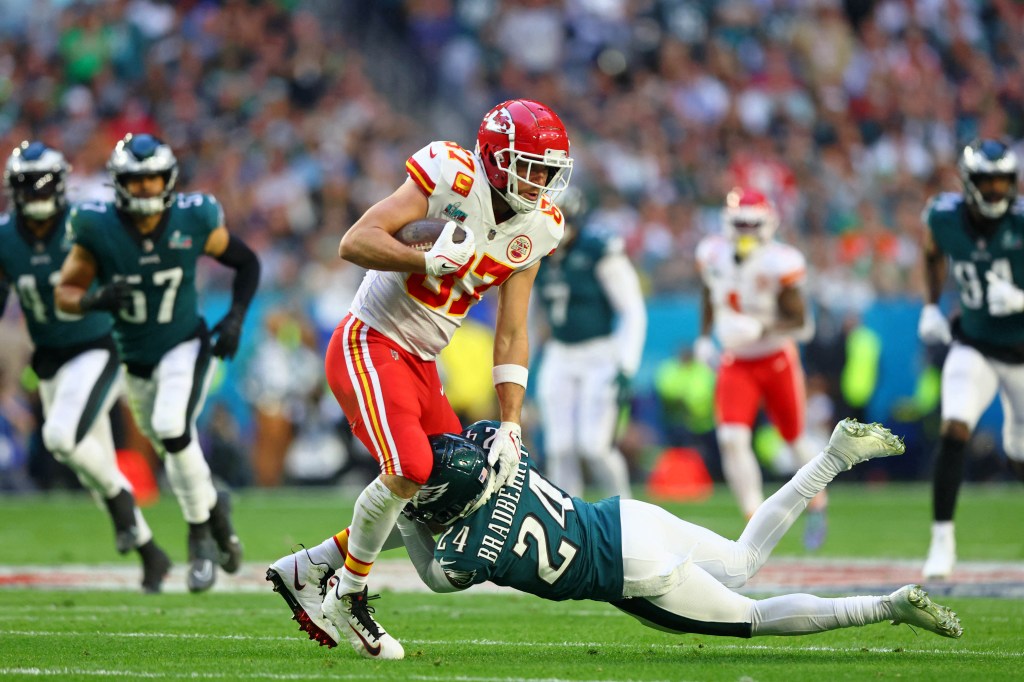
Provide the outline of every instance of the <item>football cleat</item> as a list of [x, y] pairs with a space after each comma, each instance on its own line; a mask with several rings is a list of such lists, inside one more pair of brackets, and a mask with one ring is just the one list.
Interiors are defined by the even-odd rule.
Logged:
[[928, 579], [947, 579], [952, 574], [956, 559], [956, 548], [953, 528], [950, 524], [949, 528], [939, 528], [933, 527], [928, 554], [922, 570], [923, 578]]
[[839, 422], [835, 428], [825, 449], [845, 462], [848, 469], [859, 463], [875, 458], [902, 455], [905, 451], [905, 446], [901, 438], [897, 437], [888, 429], [878, 423], [862, 424], [855, 419], [847, 418]]
[[327, 594], [322, 605], [323, 613], [337, 628], [339, 632], [344, 633], [352, 646], [361, 656], [372, 659], [398, 660], [404, 658], [404, 649], [401, 644], [386, 632], [373, 617], [374, 609], [368, 605], [367, 601], [379, 598], [379, 595], [368, 596], [366, 586], [359, 592], [339, 594], [340, 580], [334, 586]]
[[150, 540], [151, 549], [145, 552], [139, 551], [142, 557], [143, 569], [142, 589], [145, 594], [158, 594], [161, 590], [163, 581], [169, 572], [172, 562], [166, 553]]
[[327, 581], [335, 573], [329, 566], [312, 562], [307, 550], [304, 548], [292, 554], [284, 557], [271, 564], [266, 573], [266, 579], [272, 583], [274, 591], [280, 594], [293, 613], [293, 618], [299, 625], [299, 629], [307, 633], [310, 639], [316, 641], [322, 646], [335, 647], [339, 640], [337, 628], [323, 616], [322, 604], [327, 588]]
[[138, 530], [135, 515], [135, 501], [131, 492], [126, 489], [122, 489], [114, 497], [104, 500], [114, 525], [115, 533], [115, 545], [118, 553], [125, 554], [135, 549], [138, 538]]
[[210, 589], [216, 580], [216, 565], [219, 559], [219, 553], [216, 543], [210, 534], [206, 524], [190, 525], [188, 548], [189, 565], [186, 580], [189, 591], [194, 592], [200, 592]]
[[231, 501], [230, 496], [226, 491], [220, 490], [217, 494], [217, 501], [210, 514], [210, 524], [213, 537], [219, 549], [218, 563], [225, 572], [235, 574], [241, 565], [243, 554], [243, 546], [233, 528], [231, 520]]
[[947, 607], [934, 603], [921, 586], [911, 584], [903, 587], [882, 600], [891, 606], [893, 625], [906, 624], [923, 628], [941, 636], [952, 638], [962, 637], [963, 629], [957, 614]]

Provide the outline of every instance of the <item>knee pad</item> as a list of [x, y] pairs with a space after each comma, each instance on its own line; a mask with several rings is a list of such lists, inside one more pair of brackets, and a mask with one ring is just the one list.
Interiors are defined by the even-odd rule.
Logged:
[[187, 431], [180, 436], [172, 438], [161, 438], [161, 442], [168, 453], [174, 454], [183, 450], [191, 443], [191, 434]]
[[59, 424], [47, 419], [42, 428], [42, 439], [45, 447], [61, 462], [66, 464], [76, 444], [74, 430], [67, 424]]

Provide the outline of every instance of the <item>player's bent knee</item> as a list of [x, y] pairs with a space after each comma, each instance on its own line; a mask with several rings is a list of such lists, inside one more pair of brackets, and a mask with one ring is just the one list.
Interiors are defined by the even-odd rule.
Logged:
[[47, 420], [42, 427], [42, 439], [45, 446], [54, 456], [58, 461], [65, 463], [69, 460], [75, 446], [75, 435], [72, 429], [66, 424], [57, 424]]
[[183, 450], [191, 443], [191, 434], [186, 431], [186, 433], [180, 436], [172, 438], [161, 438], [161, 442], [168, 453], [173, 454]]

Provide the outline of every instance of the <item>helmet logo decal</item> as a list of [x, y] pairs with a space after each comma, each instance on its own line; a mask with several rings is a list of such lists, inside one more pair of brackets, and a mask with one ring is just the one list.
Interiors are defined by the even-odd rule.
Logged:
[[532, 249], [532, 242], [527, 235], [518, 235], [510, 241], [507, 251], [507, 256], [510, 261], [517, 264], [524, 262], [530, 256]]
[[449, 485], [447, 481], [436, 485], [423, 485], [412, 500], [414, 506], [426, 505], [437, 501], [447, 492]]
[[488, 130], [503, 134], [508, 134], [514, 128], [512, 117], [505, 106], [491, 111], [484, 120], [484, 127]]

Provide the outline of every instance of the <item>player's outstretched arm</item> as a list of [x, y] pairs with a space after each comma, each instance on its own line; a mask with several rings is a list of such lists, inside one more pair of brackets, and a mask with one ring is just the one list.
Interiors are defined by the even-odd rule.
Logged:
[[434, 559], [435, 542], [430, 530], [423, 524], [403, 516], [399, 517], [397, 523], [410, 558], [422, 581], [434, 592], [445, 593], [459, 591], [463, 589], [452, 584], [448, 579], [439, 563]]

